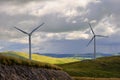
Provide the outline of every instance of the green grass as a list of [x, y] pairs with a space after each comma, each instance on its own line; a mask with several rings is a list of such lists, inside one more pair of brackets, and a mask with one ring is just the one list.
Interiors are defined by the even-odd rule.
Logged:
[[59, 67], [51, 64], [41, 62], [29, 60], [27, 59], [22, 59], [14, 57], [8, 56], [6, 56], [1, 53], [0, 56], [0, 66], [1, 64], [10, 66], [13, 65], [19, 65], [32, 67], [41, 68], [52, 69], [59, 70], [63, 69]]
[[[45, 56], [36, 54], [32, 54], [32, 60], [37, 61], [44, 62], [52, 64], [62, 64], [74, 62], [79, 61], [78, 59], [68, 58], [57, 58]], [[28, 59], [28, 55], [29, 56], [27, 53], [21, 52], [16, 52], [11, 51], [7, 52], [2, 52], [3, 54], [8, 56], [12, 56], [22, 59]]]
[[82, 77], [101, 77], [99, 78], [104, 77], [109, 77], [107, 78], [111, 77], [114, 78], [112, 77], [116, 77], [120, 78], [120, 56], [115, 56], [111, 57], [107, 57], [99, 58], [95, 60], [85, 60], [77, 62], [70, 63], [66, 64], [58, 65], [63, 68], [64, 71], [68, 72], [71, 76]]

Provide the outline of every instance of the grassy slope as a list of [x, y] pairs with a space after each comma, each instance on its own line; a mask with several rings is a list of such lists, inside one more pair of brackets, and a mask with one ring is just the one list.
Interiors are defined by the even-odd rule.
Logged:
[[36, 61], [32, 61], [27, 59], [20, 59], [15, 57], [7, 56], [0, 54], [0, 66], [1, 64], [6, 65], [10, 65], [8, 66], [13, 65], [19, 65], [32, 67], [43, 68], [50, 69], [61, 70], [61, 68], [57, 66], [50, 64]]
[[78, 76], [85, 77], [119, 77], [120, 79], [120, 56], [115, 56], [111, 57], [107, 57], [99, 58], [95, 60], [90, 60], [75, 62], [66, 64], [58, 65], [60, 66], [67, 72], [72, 76], [76, 76], [80, 77]]
[[[36, 61], [45, 62], [53, 64], [61, 64], [73, 62], [78, 61], [77, 59], [69, 58], [57, 58], [49, 57], [41, 55], [36, 54], [32, 54], [32, 60]], [[27, 53], [19, 52], [3, 52], [3, 54], [10, 56], [14, 56], [19, 58], [26, 59], [27, 57], [27, 60], [29, 55]]]

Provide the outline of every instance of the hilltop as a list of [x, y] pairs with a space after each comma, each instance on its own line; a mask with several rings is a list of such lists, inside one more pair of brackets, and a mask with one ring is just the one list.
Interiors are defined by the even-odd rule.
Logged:
[[113, 56], [111, 57], [106, 57], [98, 58], [94, 60], [85, 60], [71, 63], [59, 65], [61, 67], [65, 70], [64, 71], [68, 72], [71, 76], [80, 77], [101, 77], [99, 78], [104, 77], [108, 77], [106, 78], [113, 77], [111, 78], [116, 77], [120, 78], [120, 56]]
[[[53, 64], [62, 64], [74, 62], [79, 61], [78, 59], [68, 58], [60, 58], [50, 57], [42, 55], [36, 54], [32, 54], [32, 60], [37, 61], [48, 63]], [[9, 51], [7, 52], [2, 52], [2, 54], [8, 56], [12, 56], [22, 59], [28, 59], [28, 55], [29, 56], [27, 53], [21, 52]]]
[[50, 64], [36, 61], [26, 59], [22, 59], [10, 56], [3, 55], [1, 52], [0, 57], [0, 64], [11, 66], [12, 65], [19, 65], [26, 66], [39, 68], [43, 68], [52, 69], [61, 70], [61, 68], [57, 66]]
[[31, 61], [26, 59], [22, 60], [24, 59], [20, 59], [15, 57], [7, 56], [0, 54], [0, 80], [72, 80], [72, 79], [66, 72], [62, 71], [60, 67], [46, 63], [34, 61]]

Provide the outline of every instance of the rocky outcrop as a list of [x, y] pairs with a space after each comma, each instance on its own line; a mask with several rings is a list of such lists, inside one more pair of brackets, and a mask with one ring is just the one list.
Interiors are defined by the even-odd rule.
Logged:
[[65, 72], [60, 70], [55, 70], [47, 69], [39, 68], [31, 67], [14, 65], [11, 66], [0, 64], [0, 80], [72, 80], [70, 76]]

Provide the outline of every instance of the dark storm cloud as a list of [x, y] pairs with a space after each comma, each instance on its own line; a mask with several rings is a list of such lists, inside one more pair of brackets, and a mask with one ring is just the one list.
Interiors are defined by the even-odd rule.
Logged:
[[[56, 33], [63, 32], [79, 31], [83, 31], [88, 28], [89, 28], [88, 24], [83, 20], [88, 19], [88, 21], [96, 20], [97, 21], [93, 27], [99, 23], [105, 16], [111, 16], [111, 14], [113, 15], [114, 19], [112, 23], [113, 24], [118, 24], [117, 26], [119, 26], [119, 7], [118, 8], [120, 1], [116, 0], [115, 1], [111, 0], [101, 0], [101, 2], [97, 3], [90, 3], [85, 7], [87, 8], [82, 7], [78, 5], [76, 5], [77, 7], [72, 6], [73, 11], [75, 11], [79, 14], [73, 14], [76, 16], [71, 17], [72, 15], [71, 16], [66, 15], [66, 13], [59, 13], [63, 11], [60, 11], [56, 12], [57, 9], [54, 10], [50, 9], [52, 12], [47, 11], [49, 12], [48, 13], [44, 11], [44, 9], [44, 8], [39, 9], [39, 8], [36, 10], [35, 11], [43, 10], [43, 13], [45, 13], [41, 16], [38, 16], [42, 13], [37, 13], [36, 11], [36, 15], [32, 14], [30, 14], [32, 11], [29, 13], [25, 12], [30, 8], [26, 9], [25, 9], [26, 7], [23, 8], [23, 9], [20, 7], [17, 7], [19, 6], [12, 4], [12, 0], [10, 5], [9, 3], [7, 7], [8, 9], [5, 11], [0, 13], [0, 18], [1, 16], [0, 22], [0, 26], [1, 30], [5, 29], [7, 32], [7, 29], [9, 34], [10, 31], [16, 33], [15, 29], [13, 29], [14, 25], [18, 26], [18, 27], [27, 31], [29, 31], [33, 29], [31, 28], [38, 26], [40, 23], [45, 22], [45, 25], [42, 29], [41, 27], [41, 31], [50, 32], [58, 32]], [[29, 5], [28, 3], [24, 3], [24, 1], [25, 0], [13, 0], [13, 2], [16, 2], [21, 4], [22, 7], [22, 3]], [[14, 13], [11, 15], [7, 13], [9, 13], [9, 7], [13, 6], [11, 5], [14, 5], [15, 10], [15, 13], [14, 11], [10, 11], [10, 13]], [[47, 5], [45, 4], [44, 3], [44, 7], [47, 6], [46, 8], [48, 8], [45, 10], [49, 10], [50, 7], [55, 5], [48, 5], [49, 3]], [[5, 1], [0, 1], [3, 2], [11, 2], [8, 0], [3, 0]], [[6, 35], [8, 37], [7, 33], [3, 33], [0, 35]], [[64, 6], [64, 8], [69, 9], [69, 6]], [[26, 0], [25, 2], [30, 2], [33, 0]], [[33, 2], [40, 3], [36, 1], [40, 1], [42, 0], [37, 0]], [[78, 15], [82, 13], [82, 12], [86, 12], [81, 15]], [[19, 9], [21, 9], [20, 13], [18, 13], [19, 11]], [[10, 10], [14, 10], [14, 9], [12, 9], [10, 8]], [[35, 5], [32, 7], [36, 7]], [[53, 0], [51, 1], [55, 2]], [[31, 5], [30, 5], [31, 7], [33, 6]], [[70, 15], [72, 13], [68, 14]], [[50, 1], [52, 0], [48, 0]], [[64, 4], [63, 2], [62, 4]], [[52, 8], [54, 8], [53, 6]], [[72, 11], [71, 9], [70, 11]], [[120, 27], [116, 27], [118, 28]], [[19, 34], [18, 32], [17, 34]], [[11, 36], [10, 34], [9, 36]], [[14, 36], [13, 34], [12, 36]], [[6, 4], [7, 6], [7, 3]]]
[[[11, 21], [9, 20], [10, 21], [9, 24], [11, 22], [11, 24], [16, 23], [22, 22], [23, 21], [21, 20], [26, 21], [31, 19], [36, 22], [38, 20], [40, 22], [46, 22], [46, 26], [48, 26], [44, 28], [43, 31], [50, 32], [61, 32], [70, 31], [83, 30], [87, 28], [88, 28], [88, 26], [86, 22], [83, 21], [87, 18], [90, 21], [95, 20], [99, 21], [95, 24], [97, 25], [97, 24], [100, 20], [104, 18], [104, 16], [107, 16], [115, 13], [118, 14], [119, 10], [118, 12], [114, 12], [117, 11], [118, 9], [118, 8], [116, 4], [119, 4], [119, 2], [116, 3], [111, 0], [111, 1], [106, 0], [105, 2], [104, 0], [99, 3], [95, 4], [96, 3], [91, 3], [88, 5], [87, 5], [86, 9], [85, 9], [84, 8], [78, 5], [77, 7], [73, 8], [73, 9], [79, 13], [81, 13], [85, 10], [86, 11], [86, 13], [87, 13], [87, 10], [89, 11], [88, 14], [85, 14], [81, 15], [83, 16], [79, 16], [79, 14], [74, 17], [69, 19], [70, 18], [65, 16], [61, 17], [57, 17], [62, 14], [61, 13], [54, 11], [51, 13], [48, 12], [48, 14], [45, 13], [43, 16], [37, 16], [28, 14], [30, 13], [25, 12], [25, 13], [23, 12], [19, 14], [15, 14], [18, 11], [14, 12], [13, 12], [15, 15], [4, 15], [1, 14], [2, 17], [6, 18], [6, 21], [2, 20], [5, 22], [9, 22], [7, 20], [7, 16], [9, 19], [9, 16], [11, 17], [11, 20], [13, 19], [13, 21]], [[13, 0], [14, 3], [14, 1], [20, 3], [24, 2], [24, 0], [20, 1], [16, 0]], [[32, 0], [28, 0], [25, 2], [29, 2]], [[111, 14], [111, 10], [114, 10], [116, 11], [112, 11], [112, 12]], [[72, 22], [76, 21], [74, 22], [77, 22], [73, 24]], [[36, 0], [38, 1], [33, 1], [36, 2], [41, 0]], [[114, 5], [115, 6], [110, 6], [110, 5]], [[25, 3], [26, 5], [28, 4], [26, 3]], [[41, 11], [43, 9], [42, 7]], [[69, 20], [68, 21], [68, 22], [65, 21]], [[19, 12], [19, 7], [18, 10]], [[106, 9], [109, 8], [111, 9]], [[33, 7], [35, 7], [34, 5]], [[47, 8], [49, 8], [48, 6]], [[27, 10], [26, 8], [25, 10]], [[44, 11], [43, 12], [44, 14]], [[36, 13], [37, 15], [37, 12]]]

